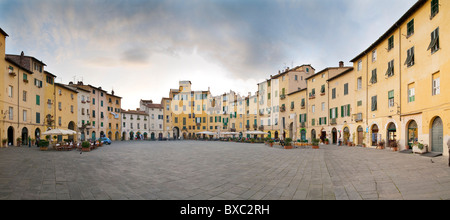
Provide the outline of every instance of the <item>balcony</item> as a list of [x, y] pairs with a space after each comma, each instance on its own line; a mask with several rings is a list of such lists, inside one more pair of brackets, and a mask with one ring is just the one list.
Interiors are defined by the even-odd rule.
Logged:
[[285, 94], [281, 94], [280, 97], [281, 100], [283, 100], [287, 97], [286, 96]]
[[362, 113], [359, 113], [354, 115], [355, 117], [355, 122], [359, 122], [363, 121]]
[[330, 125], [337, 125], [337, 119], [336, 118], [332, 118], [330, 121]]
[[285, 104], [284, 106], [283, 104], [280, 108], [280, 112], [285, 112], [286, 110]]
[[305, 122], [301, 122], [300, 125], [301, 128], [306, 128], [306, 123]]
[[262, 125], [260, 125], [259, 128], [260, 131], [264, 131], [264, 126]]

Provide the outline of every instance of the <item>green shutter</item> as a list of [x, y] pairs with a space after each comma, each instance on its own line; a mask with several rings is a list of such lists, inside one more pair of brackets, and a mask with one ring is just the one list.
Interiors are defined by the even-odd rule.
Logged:
[[40, 105], [40, 96], [38, 95], [36, 95], [36, 105]]
[[341, 116], [343, 119], [344, 115], [344, 106], [341, 106]]
[[324, 122], [325, 126], [327, 123], [326, 120], [327, 122], [327, 118], [325, 117], [324, 117]]
[[347, 116], [350, 116], [350, 104], [348, 104], [347, 107]]
[[329, 112], [330, 118], [333, 118], [332, 111], [332, 109], [329, 109], [330, 114]]

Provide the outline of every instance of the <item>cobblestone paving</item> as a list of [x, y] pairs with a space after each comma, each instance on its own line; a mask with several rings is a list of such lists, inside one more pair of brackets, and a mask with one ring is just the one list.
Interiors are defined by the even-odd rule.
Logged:
[[183, 141], [165, 141], [161, 142], [135, 141], [133, 142], [115, 142], [110, 146], [101, 147], [91, 152], [68, 151], [64, 152], [50, 150], [46, 152], [40, 151], [35, 147], [9, 147], [0, 149], [0, 200], [37, 199], [114, 200], [131, 199], [160, 200], [301, 200], [428, 200], [450, 199], [450, 170], [447, 157], [432, 158], [383, 150], [355, 147], [322, 146], [317, 150], [306, 148], [287, 150], [262, 144], [250, 144], [227, 142]]

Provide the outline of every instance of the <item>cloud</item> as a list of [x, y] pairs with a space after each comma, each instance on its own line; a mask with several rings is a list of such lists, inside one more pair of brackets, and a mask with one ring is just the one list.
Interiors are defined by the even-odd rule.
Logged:
[[[340, 60], [348, 61], [365, 49], [395, 22], [416, 0], [378, 0], [374, 1], [346, 0], [250, 0], [243, 1], [231, 0], [149, 0], [64, 0], [42, 0], [38, 1], [24, 0], [0, 0], [0, 25], [10, 36], [7, 42], [7, 52], [19, 54], [23, 50], [26, 54], [38, 57], [48, 64], [48, 68], [68, 80], [75, 75], [84, 75], [84, 80], [100, 80], [91, 84], [110, 83], [104, 87], [117, 87], [128, 84], [145, 84], [146, 80], [130, 81], [141, 76], [147, 80], [155, 80], [164, 81], [165, 86], [177, 87], [177, 80], [195, 79], [207, 83], [212, 87], [222, 88], [224, 83], [215, 79], [234, 79], [234, 85], [232, 80], [227, 80], [229, 89], [240, 90], [244, 93], [257, 85], [244, 86], [245, 84], [269, 77], [287, 66], [311, 64], [318, 70], [330, 66], [336, 66]], [[167, 94], [169, 88], [159, 88]], [[104, 76], [114, 76], [115, 81]]]

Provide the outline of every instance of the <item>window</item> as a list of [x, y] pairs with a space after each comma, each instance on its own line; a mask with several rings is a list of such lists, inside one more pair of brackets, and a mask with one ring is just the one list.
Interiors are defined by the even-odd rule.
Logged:
[[332, 91], [332, 99], [335, 99], [336, 97], [336, 88], [333, 88]]
[[341, 117], [351, 116], [350, 115], [350, 104], [342, 106], [341, 107]]
[[12, 86], [8, 86], [8, 97], [12, 98], [13, 96], [13, 87]]
[[409, 104], [410, 102], [414, 102], [415, 100], [415, 87], [414, 83], [409, 85], [408, 86], [408, 100]]
[[13, 114], [13, 107], [9, 107], [9, 120], [13, 120], [14, 119]]
[[414, 52], [414, 47], [413, 47], [409, 49], [408, 48], [407, 54], [407, 58], [404, 65], [407, 65], [407, 67], [413, 66], [414, 64], [414, 59], [415, 61], [414, 55], [415, 57]]
[[357, 102], [357, 106], [362, 106], [362, 100], [360, 100]]
[[377, 82], [377, 69], [373, 69], [375, 70], [372, 70], [372, 76], [370, 82], [372, 84], [376, 84]]
[[409, 37], [414, 34], [414, 19], [412, 19], [409, 23], [408, 21], [407, 28], [407, 37]]
[[428, 50], [432, 49], [431, 50], [432, 55], [433, 53], [439, 50], [439, 28], [435, 29], [431, 34], [431, 41], [427, 50]]
[[390, 107], [394, 107], [394, 90], [392, 90], [388, 92], [388, 106]]
[[376, 111], [377, 109], [377, 96], [373, 96], [371, 99], [372, 103], [371, 101], [371, 111]]
[[359, 72], [362, 68], [362, 60], [360, 60], [358, 62], [357, 69]]
[[344, 96], [347, 95], [348, 95], [348, 83], [344, 84]]
[[40, 113], [37, 112], [36, 115], [36, 123], [38, 123], [39, 125], [40, 121]]
[[335, 108], [330, 109], [330, 119], [336, 119], [338, 115], [338, 108], [337, 107]]
[[430, 18], [432, 18], [437, 14], [439, 13], [439, 1], [437, 0], [432, 0], [431, 3], [431, 14]]
[[40, 96], [38, 95], [36, 95], [36, 105], [40, 105]]
[[439, 73], [437, 73], [432, 76], [433, 81], [432, 82], [432, 94], [433, 96], [436, 95], [440, 94], [440, 78]]
[[361, 90], [362, 88], [362, 77], [359, 77], [357, 80], [357, 90]]
[[23, 122], [26, 122], [27, 120], [27, 110], [23, 110]]
[[394, 60], [390, 61], [388, 64], [388, 68], [386, 74], [385, 74], [388, 78], [394, 75]]
[[62, 108], [62, 103], [60, 102], [58, 102], [58, 108], [61, 112]]
[[316, 112], [315, 111], [315, 105], [312, 105], [312, 113]]
[[325, 111], [325, 102], [322, 102], [321, 105], [321, 110], [324, 111]]
[[372, 50], [372, 62], [375, 62], [377, 59], [377, 51], [376, 48], [373, 52]]
[[394, 36], [391, 36], [388, 40], [388, 51], [389, 51], [394, 48]]

